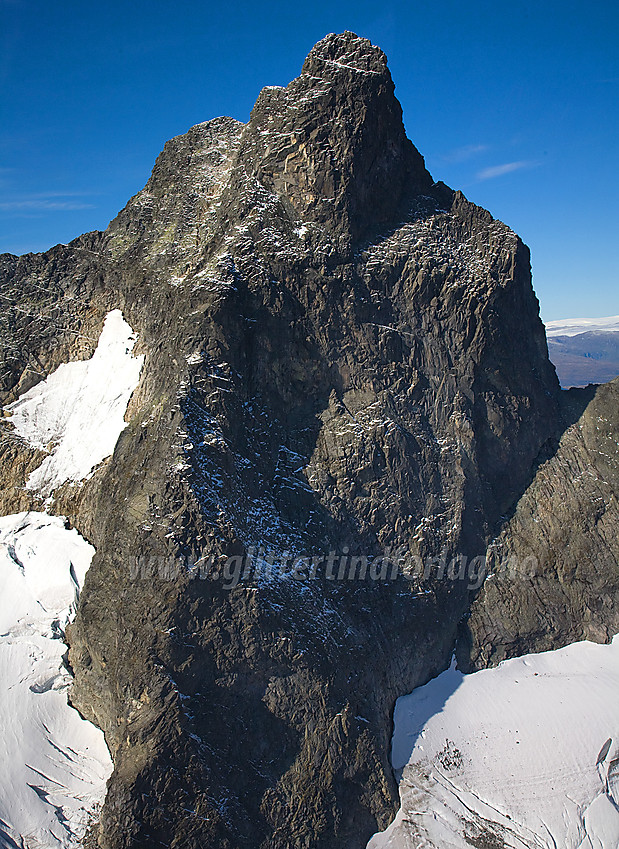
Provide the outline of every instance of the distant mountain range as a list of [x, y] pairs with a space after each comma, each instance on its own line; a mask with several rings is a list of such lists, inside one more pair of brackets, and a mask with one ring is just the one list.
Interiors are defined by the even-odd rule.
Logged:
[[588, 332], [615, 332], [619, 331], [619, 316], [613, 316], [602, 318], [588, 318], [566, 319], [556, 320], [545, 323], [547, 336], [549, 337], [564, 336], [573, 336], [582, 334]]
[[549, 356], [556, 368], [559, 379], [563, 388], [586, 386], [591, 383], [602, 384], [619, 375], [619, 315], [603, 318], [588, 318], [555, 320], [546, 323]]

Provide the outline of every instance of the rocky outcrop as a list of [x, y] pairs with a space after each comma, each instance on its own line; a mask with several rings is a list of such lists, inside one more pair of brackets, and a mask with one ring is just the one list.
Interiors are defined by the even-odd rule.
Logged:
[[[68, 516], [97, 549], [69, 636], [75, 706], [104, 730], [116, 765], [96, 838], [104, 849], [127, 847], [359, 847], [392, 817], [398, 798], [388, 759], [393, 701], [445, 667], [455, 646], [459, 622], [468, 610], [470, 581], [440, 569], [440, 558], [481, 555], [549, 453], [560, 430], [559, 391], [531, 283], [528, 250], [509, 228], [432, 178], [405, 133], [384, 54], [365, 39], [346, 33], [321, 40], [289, 87], [263, 90], [247, 126], [225, 117], [199, 125], [166, 145], [147, 184], [103, 233], [90, 234], [40, 256], [2, 257], [4, 404], [67, 359], [91, 356], [106, 310], [120, 308], [139, 339], [134, 352], [146, 358], [115, 453], [82, 486], [60, 488], [50, 509]], [[23, 484], [36, 459], [7, 426], [2, 430], [3, 511], [26, 509], [40, 502]], [[338, 568], [299, 575], [284, 567], [234, 576], [230, 558], [330, 557]], [[384, 553], [405, 555], [397, 571], [377, 567]], [[370, 569], [351, 574], [351, 556], [366, 556]]]
[[490, 574], [475, 602], [467, 623], [464, 643], [471, 655], [468, 663], [463, 656], [463, 665], [482, 668], [531, 651], [543, 651], [583, 639], [606, 642], [619, 632], [619, 438], [619, 378], [603, 386], [565, 392], [562, 400], [566, 429], [553, 456], [541, 465], [532, 483], [490, 547], [488, 561]]
[[[345, 249], [378, 228], [391, 225], [405, 212], [412, 196], [431, 190], [433, 182], [420, 155], [405, 135], [400, 105], [394, 96], [394, 87], [384, 54], [366, 40], [353, 37], [329, 36], [313, 48], [303, 66], [301, 75], [285, 88], [268, 87], [261, 92], [241, 143], [239, 161], [244, 172], [248, 166], [261, 185], [274, 192], [300, 219], [327, 226], [339, 247]], [[233, 181], [232, 190], [238, 190], [239, 184]]]

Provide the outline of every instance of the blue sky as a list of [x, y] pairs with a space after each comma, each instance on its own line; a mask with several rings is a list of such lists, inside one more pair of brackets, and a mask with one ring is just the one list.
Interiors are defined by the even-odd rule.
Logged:
[[429, 171], [513, 227], [531, 247], [535, 286], [545, 319], [619, 314], [619, 170], [617, 160], [619, 129], [619, 8], [615, 2], [449, 2], [364, 2], [264, 3], [136, 0], [130, 3], [39, 2], [35, 0], [0, 0], [0, 250], [16, 253], [42, 250], [92, 229], [103, 229], [130, 197], [143, 186], [165, 141], [196, 123], [225, 113], [245, 121], [262, 85], [285, 84], [298, 74], [307, 51], [327, 32], [349, 29], [372, 40], [386, 51], [409, 136], [425, 156]]

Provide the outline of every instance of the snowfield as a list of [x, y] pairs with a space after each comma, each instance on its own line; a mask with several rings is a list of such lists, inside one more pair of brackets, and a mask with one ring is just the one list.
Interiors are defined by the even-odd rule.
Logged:
[[395, 704], [392, 763], [400, 782], [401, 808], [389, 829], [372, 837], [367, 849], [468, 849], [472, 846], [494, 849], [615, 849], [619, 846], [619, 636], [608, 646], [581, 641], [559, 650], [507, 660], [495, 668], [464, 676], [453, 667]]
[[572, 336], [587, 332], [592, 332], [599, 331], [608, 332], [619, 331], [619, 316], [610, 316], [612, 317], [598, 318], [572, 319], [554, 320], [546, 323], [546, 333], [548, 337], [559, 336]]
[[[68, 705], [68, 692], [72, 679], [65, 665], [64, 629], [74, 614], [80, 590], [95, 550], [74, 530], [69, 530], [64, 519], [35, 511], [0, 517], [0, 789], [0, 848], [10, 849], [72, 849], [77, 846], [104, 800], [112, 763], [102, 733]], [[55, 489], [68, 481], [79, 482], [90, 476], [96, 466], [111, 455], [125, 424], [124, 417], [131, 394], [137, 386], [144, 358], [132, 356], [136, 337], [118, 309], [108, 313], [92, 359], [64, 364], [6, 408], [17, 433], [31, 445], [48, 455], [30, 475], [25, 486], [50, 500]]]
[[79, 591], [95, 550], [74, 530], [68, 530], [62, 518], [31, 512], [0, 517], [0, 765], [0, 846], [7, 849], [50, 849], [75, 847], [105, 796], [106, 782], [112, 772], [112, 763], [101, 732], [69, 706], [66, 695], [72, 679], [62, 660], [67, 650], [61, 636], [74, 611]]
[[30, 474], [26, 487], [47, 498], [66, 481], [78, 482], [87, 478], [98, 464], [112, 454], [120, 433], [126, 426], [124, 416], [130, 397], [138, 383], [144, 357], [131, 355], [137, 337], [118, 309], [107, 314], [96, 350], [90, 360], [72, 362], [61, 365], [48, 377], [5, 408], [10, 414], [9, 420], [21, 436], [32, 446], [48, 453], [41, 465]]

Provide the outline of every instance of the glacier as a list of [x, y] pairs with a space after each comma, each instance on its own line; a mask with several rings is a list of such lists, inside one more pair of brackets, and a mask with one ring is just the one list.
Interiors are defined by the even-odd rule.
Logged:
[[80, 589], [95, 550], [75, 529], [68, 529], [63, 518], [36, 512], [24, 512], [0, 518], [0, 713], [0, 848], [72, 849], [77, 846], [104, 799], [112, 762], [101, 731], [85, 720], [69, 705], [67, 697], [72, 677], [65, 664], [66, 646], [63, 641], [64, 629], [73, 616]]
[[396, 702], [391, 758], [400, 784], [401, 808], [391, 826], [371, 839], [367, 849], [470, 849], [470, 845], [515, 849], [618, 849], [619, 833], [619, 635], [607, 646], [584, 641], [555, 650], [508, 660], [495, 667], [464, 676], [455, 666]]

